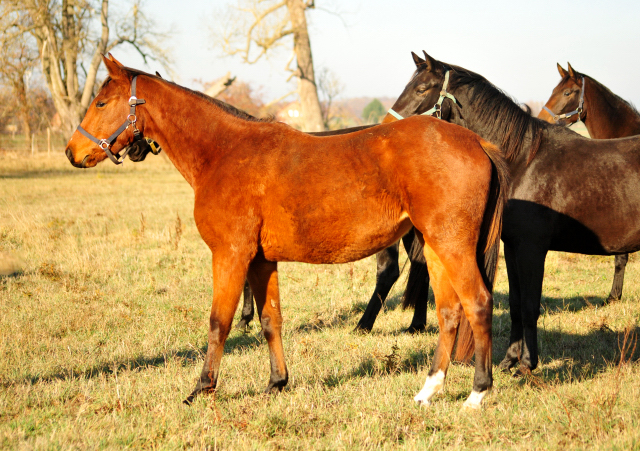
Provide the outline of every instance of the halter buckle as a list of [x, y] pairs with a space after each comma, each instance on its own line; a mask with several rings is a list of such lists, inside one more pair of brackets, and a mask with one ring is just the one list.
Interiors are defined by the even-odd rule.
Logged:
[[109, 149], [110, 147], [110, 143], [105, 139], [101, 139], [99, 143], [98, 142], [99, 147], [103, 150]]

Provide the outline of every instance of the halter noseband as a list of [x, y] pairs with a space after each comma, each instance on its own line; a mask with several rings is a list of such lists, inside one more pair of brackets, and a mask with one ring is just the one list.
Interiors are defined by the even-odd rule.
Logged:
[[[444, 81], [440, 95], [436, 103], [432, 108], [425, 112], [420, 115], [434, 116], [439, 119], [441, 119], [441, 110], [442, 104], [445, 98], [450, 98], [455, 104], [457, 101], [453, 95], [446, 90], [448, 85], [449, 77], [449, 71], [447, 70], [444, 77]], [[391, 108], [387, 112], [399, 120], [404, 119], [404, 117]]]
[[581, 83], [582, 83], [578, 107], [576, 110], [563, 114], [557, 115], [552, 111], [545, 105], [543, 108], [546, 111], [552, 116], [554, 122], [558, 122], [558, 120], [568, 118], [578, 114], [578, 120], [581, 120], [580, 116], [583, 112], [584, 96], [585, 84], [584, 79], [584, 75], [581, 78]]
[[92, 135], [79, 125], [76, 129], [86, 137], [98, 145], [107, 155], [112, 162], [117, 165], [122, 164], [130, 148], [131, 147], [127, 147], [122, 155], [112, 153], [110, 149], [113, 143], [119, 135], [131, 125], [133, 125], [134, 141], [141, 138], [140, 132], [135, 125], [137, 120], [135, 112], [136, 105], [144, 104], [145, 100], [136, 98], [136, 83], [137, 75], [133, 77], [131, 84], [131, 96], [128, 102], [130, 107], [130, 111], [124, 122], [112, 135], [105, 139], [99, 139]]

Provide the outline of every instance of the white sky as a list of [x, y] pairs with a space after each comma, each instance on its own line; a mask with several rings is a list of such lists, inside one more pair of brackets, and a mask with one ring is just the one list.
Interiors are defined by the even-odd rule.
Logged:
[[[519, 101], [546, 101], [559, 79], [556, 62], [565, 67], [568, 60], [576, 70], [595, 78], [625, 99], [640, 107], [640, 0], [597, 1], [539, 0], [534, 1], [452, 0], [316, 0], [316, 9], [307, 13], [315, 68], [327, 67], [345, 87], [340, 97], [398, 97], [415, 68], [410, 52], [421, 54], [424, 49], [434, 58], [464, 67], [481, 74]], [[161, 28], [173, 30], [173, 37], [168, 42], [174, 61], [174, 81], [191, 88], [200, 88], [194, 80], [211, 81], [224, 75], [227, 71], [264, 93], [267, 102], [293, 89], [283, 69], [290, 54], [285, 52], [257, 65], [242, 64], [239, 58], [225, 57], [213, 46], [211, 29], [217, 26], [218, 11], [238, 2], [229, 0], [146, 0], [145, 9]], [[126, 65], [149, 71], [164, 70], [153, 63], [146, 67], [130, 50], [116, 49], [113, 55]], [[340, 11], [339, 17], [330, 11]]]

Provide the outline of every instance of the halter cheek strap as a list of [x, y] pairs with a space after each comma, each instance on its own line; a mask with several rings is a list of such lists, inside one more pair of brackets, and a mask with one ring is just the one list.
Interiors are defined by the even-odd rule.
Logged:
[[[439, 119], [441, 118], [441, 110], [442, 104], [445, 98], [449, 98], [451, 100], [455, 103], [458, 103], [452, 93], [447, 92], [447, 88], [449, 79], [449, 71], [446, 71], [442, 88], [440, 95], [436, 103], [432, 108], [425, 112], [420, 115], [434, 116]], [[404, 117], [391, 108], [387, 112], [399, 120], [404, 119]]]
[[112, 153], [110, 148], [119, 135], [131, 125], [133, 125], [134, 138], [139, 137], [140, 133], [136, 126], [137, 117], [136, 119], [135, 109], [137, 105], [144, 104], [145, 100], [136, 98], [136, 85], [137, 75], [133, 77], [131, 84], [131, 96], [128, 102], [130, 106], [130, 111], [122, 125], [110, 136], [105, 139], [100, 139], [91, 134], [79, 125], [77, 129], [80, 133], [98, 145], [107, 155], [112, 162], [117, 165], [122, 164], [129, 150], [129, 146], [122, 155]]
[[580, 94], [578, 107], [576, 110], [563, 114], [557, 115], [550, 109], [546, 105], [542, 108], [546, 111], [552, 116], [554, 122], [558, 122], [558, 120], [568, 118], [578, 114], [578, 121], [580, 121], [580, 115], [583, 113], [584, 95], [585, 86], [584, 77], [581, 77], [581, 81], [582, 85]]

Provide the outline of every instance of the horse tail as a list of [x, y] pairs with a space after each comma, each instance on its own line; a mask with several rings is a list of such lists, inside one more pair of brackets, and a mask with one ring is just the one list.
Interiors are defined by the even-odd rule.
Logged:
[[414, 238], [410, 251], [408, 251], [410, 264], [409, 273], [402, 301], [402, 309], [415, 308], [417, 304], [418, 300], [422, 300], [427, 299], [429, 287], [428, 280], [429, 276], [426, 263], [424, 256], [423, 247], [420, 243], [416, 234]]
[[[497, 270], [503, 212], [507, 199], [507, 191], [510, 183], [509, 168], [498, 147], [481, 139], [480, 144], [492, 163], [492, 174], [489, 195], [482, 223], [480, 237], [477, 248], [477, 256], [478, 266], [481, 270], [483, 280], [488, 290], [492, 292]], [[456, 350], [454, 356], [454, 360], [465, 363], [469, 363], [474, 353], [474, 344], [473, 333], [467, 318], [463, 314], [458, 330]]]

